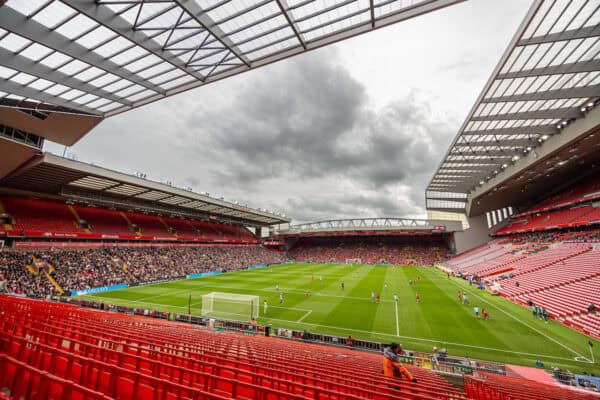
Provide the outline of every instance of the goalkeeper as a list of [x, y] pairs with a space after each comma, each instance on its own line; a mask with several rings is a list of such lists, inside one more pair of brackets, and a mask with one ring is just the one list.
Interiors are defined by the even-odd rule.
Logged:
[[402, 378], [402, 376], [415, 383], [417, 383], [417, 379], [413, 377], [411, 373], [400, 363], [398, 358], [398, 354], [402, 354], [402, 349], [400, 345], [396, 343], [391, 343], [390, 345], [384, 348], [383, 367], [385, 377], [397, 377]]

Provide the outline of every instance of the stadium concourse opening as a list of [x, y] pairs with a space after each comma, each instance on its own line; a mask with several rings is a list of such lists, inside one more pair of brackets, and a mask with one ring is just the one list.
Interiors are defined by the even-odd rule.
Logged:
[[[598, 170], [600, 163], [600, 6], [597, 1], [534, 0], [426, 188], [424, 204], [429, 218], [361, 217], [298, 223], [282, 213], [243, 204], [139, 173], [131, 174], [42, 151], [45, 143], [74, 146], [106, 118], [361, 34], [444, 9], [460, 12], [459, 0], [309, 0], [221, 1], [203, 0], [0, 0], [0, 367], [0, 399], [380, 399], [593, 399], [600, 390], [600, 181]], [[238, 78], [251, 81], [252, 73]]]

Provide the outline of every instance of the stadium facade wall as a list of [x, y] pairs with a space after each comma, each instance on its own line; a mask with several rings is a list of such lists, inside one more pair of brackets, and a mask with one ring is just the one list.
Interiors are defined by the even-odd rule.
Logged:
[[486, 214], [475, 217], [468, 218], [470, 228], [464, 231], [454, 232], [454, 250], [457, 255], [472, 248], [486, 243], [491, 240], [490, 234], [493, 230], [488, 227]]

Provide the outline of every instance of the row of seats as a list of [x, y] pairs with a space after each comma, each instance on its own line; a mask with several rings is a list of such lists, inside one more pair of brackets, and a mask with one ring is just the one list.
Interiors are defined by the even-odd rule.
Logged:
[[527, 294], [560, 286], [590, 278], [600, 275], [600, 270], [598, 262], [600, 258], [600, 250], [591, 250], [575, 256], [552, 264], [540, 269], [530, 272], [521, 274], [501, 281], [501, 292], [506, 295], [512, 297]]
[[566, 387], [554, 386], [548, 385], [524, 378], [481, 373], [476, 377], [464, 375], [464, 388], [470, 399], [483, 400], [538, 400], [542, 399], [549, 400], [588, 400], [597, 399], [597, 395], [590, 393], [586, 393], [573, 390]]
[[569, 227], [573, 227], [586, 225], [592, 222], [600, 220], [600, 208], [588, 204], [554, 211], [544, 212], [540, 214], [523, 215], [519, 217], [513, 217], [513, 221], [507, 225], [497, 230], [494, 234], [496, 236], [508, 235], [520, 232], [530, 232]]
[[[124, 212], [101, 208], [76, 205], [70, 206], [64, 203], [44, 200], [5, 196], [0, 199], [0, 210], [11, 216], [14, 222], [12, 229], [19, 233], [39, 233], [76, 234], [94, 233], [106, 235], [140, 235], [167, 238], [202, 238], [210, 240], [237, 240], [254, 241], [254, 236], [244, 227], [168, 217], [162, 217], [133, 212]], [[89, 229], [79, 227], [78, 219], [88, 223]], [[6, 231], [4, 225], [0, 223], [0, 231]], [[135, 230], [132, 225], [136, 226], [140, 230]]]
[[498, 238], [447, 261], [443, 264], [458, 273], [466, 275], [476, 275], [491, 283], [500, 294], [520, 304], [526, 305], [533, 304], [545, 308], [549, 316], [592, 335], [600, 335], [600, 321], [593, 315], [587, 315], [590, 304], [600, 305], [600, 263], [600, 249], [596, 249], [598, 240], [598, 229], [587, 229], [574, 231], [544, 232], [529, 233]]
[[[112, 398], [129, 399], [137, 398], [276, 399], [424, 399], [464, 399], [463, 393], [431, 371], [408, 366], [420, 383], [401, 382], [399, 392], [397, 379], [382, 377], [380, 355], [258, 336], [250, 337], [237, 334], [215, 333], [187, 325], [78, 308], [73, 306], [0, 296], [0, 338], [0, 352], [9, 363], [25, 363], [36, 370], [47, 372], [74, 385], [79, 385]], [[5, 362], [0, 362], [0, 385], [8, 387], [16, 394], [27, 390]], [[47, 398], [42, 396], [30, 396], [26, 398]], [[71, 398], [64, 396], [57, 396], [53, 398]]]
[[542, 306], [546, 308], [550, 316], [555, 317], [565, 317], [589, 312], [587, 307], [591, 304], [600, 304], [600, 276], [599, 276], [550, 289], [517, 296], [515, 300], [525, 303], [530, 300], [535, 304]]
[[592, 336], [600, 340], [600, 314], [598, 313], [592, 314], [582, 315], [565, 321], [566, 324], [571, 326], [582, 331], [587, 334]]
[[539, 212], [546, 211], [597, 199], [600, 198], [600, 176], [592, 175], [582, 180], [539, 203], [519, 215], [533, 214]]

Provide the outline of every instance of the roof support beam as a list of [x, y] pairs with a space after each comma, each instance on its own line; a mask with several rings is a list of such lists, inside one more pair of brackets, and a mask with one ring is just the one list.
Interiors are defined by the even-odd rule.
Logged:
[[307, 48], [305, 41], [300, 32], [300, 30], [296, 23], [292, 19], [290, 15], [287, 10], [289, 9], [289, 5], [287, 4], [287, 0], [276, 0], [276, 2], [291, 28], [302, 47], [306, 50]]
[[0, 27], [35, 42], [37, 42], [58, 52], [87, 63], [108, 72], [146, 88], [159, 93], [165, 92], [158, 86], [139, 78], [137, 75], [93, 52], [79, 44], [33, 20], [28, 18], [8, 7], [4, 7], [0, 13]]
[[375, 28], [375, 13], [374, 0], [370, 0], [370, 9], [371, 27], [374, 28]]
[[593, 72], [600, 70], [600, 60], [591, 60], [587, 61], [565, 64], [532, 69], [499, 74], [496, 79], [508, 79], [529, 77], [553, 75], [570, 73]]
[[489, 103], [510, 102], [523, 101], [546, 100], [581, 98], [600, 97], [600, 85], [590, 85], [592, 86], [577, 87], [529, 93], [525, 93], [516, 95], [505, 96], [485, 98], [481, 100], [481, 103]]
[[559, 132], [555, 125], [542, 125], [540, 126], [530, 126], [511, 128], [496, 129], [484, 130], [466, 131], [462, 133], [463, 136], [496, 135], [496, 136], [511, 135], [523, 135], [546, 134], [550, 135], [555, 134]]
[[538, 36], [526, 39], [522, 39], [517, 42], [516, 46], [523, 46], [540, 44], [561, 41], [579, 39], [583, 39], [591, 37], [600, 36], [600, 25], [597, 25], [588, 27], [560, 32], [541, 36]]
[[450, 198], [438, 196], [430, 196], [426, 198], [429, 200], [435, 200], [448, 201], [466, 203], [468, 199], [464, 198]]
[[535, 139], [524, 138], [522, 139], [506, 139], [492, 140], [488, 140], [473, 142], [457, 142], [454, 146], [468, 146], [472, 147], [487, 146], [511, 146], [524, 147], [538, 143]]
[[461, 167], [457, 166], [455, 167], [451, 166], [448, 166], [444, 167], [440, 167], [438, 173], [443, 174], [449, 172], [468, 172], [470, 173], [480, 171], [486, 171], [481, 167]]
[[[204, 76], [185, 66], [185, 63], [173, 53], [161, 47], [157, 42], [153, 40], [141, 31], [132, 29], [130, 23], [115, 13], [108, 7], [84, 0], [62, 0], [62, 2], [100, 24], [110, 29], [117, 34], [130, 40], [151, 53], [177, 68], [199, 80], [204, 80]], [[138, 7], [144, 7], [143, 1]]]
[[112, 101], [122, 103], [131, 107], [132, 103], [123, 98], [72, 77], [57, 70], [48, 67], [43, 64], [35, 62], [25, 57], [0, 47], [0, 65], [9, 68], [26, 73], [33, 76], [60, 84], [92, 94]]
[[488, 121], [511, 120], [549, 119], [564, 119], [577, 118], [581, 116], [580, 110], [576, 108], [563, 108], [559, 109], [553, 109], [513, 113], [482, 116], [472, 117], [471, 121]]
[[89, 114], [97, 116], [101, 116], [103, 115], [100, 111], [92, 109], [77, 103], [34, 89], [22, 85], [9, 80], [2, 80], [2, 90], [12, 94], [37, 100], [43, 103], [59, 106], [78, 111], [85, 114]]
[[249, 68], [251, 67], [250, 61], [239, 48], [237, 48], [234, 44], [221, 29], [205, 12], [194, 0], [174, 0], [177, 4], [214, 37]]
[[454, 146], [450, 154], [451, 155], [458, 156], [462, 155], [467, 156], [488, 156], [494, 158], [496, 157], [501, 158], [505, 158], [503, 157], [510, 158], [517, 154], [522, 154], [522, 151], [515, 149], [493, 150], [467, 150], [459, 151]]

